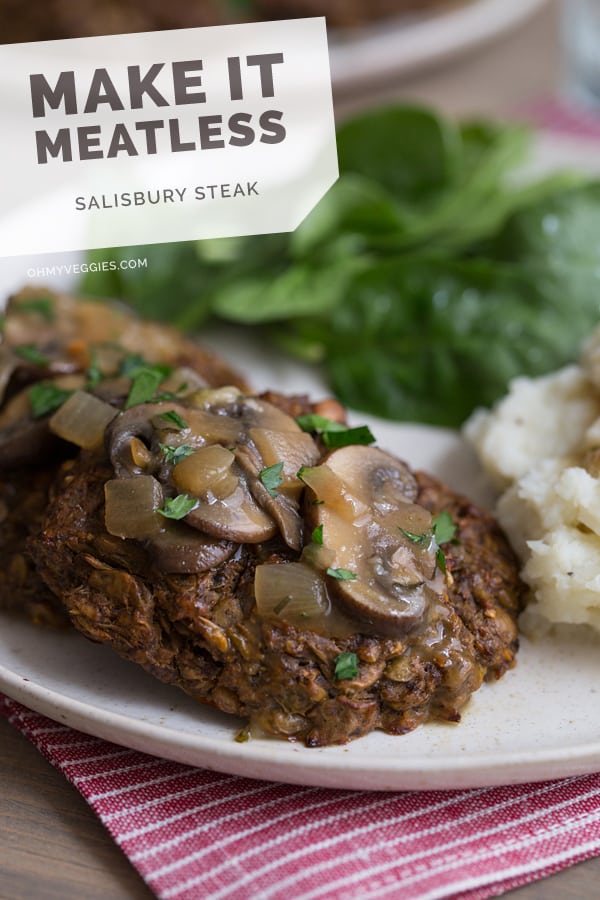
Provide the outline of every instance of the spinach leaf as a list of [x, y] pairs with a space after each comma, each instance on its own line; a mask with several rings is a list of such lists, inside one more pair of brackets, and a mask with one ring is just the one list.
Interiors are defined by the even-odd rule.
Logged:
[[519, 373], [539, 374], [572, 358], [573, 350], [597, 320], [597, 312], [591, 303], [575, 317], [565, 316], [564, 305], [549, 298], [527, 271], [487, 260], [454, 261], [424, 257], [379, 263], [356, 277], [343, 303], [329, 317], [309, 322], [309, 340], [319, 342], [323, 362], [336, 394], [352, 407], [387, 417], [457, 427], [476, 405], [489, 405], [505, 391], [507, 381]]
[[336, 132], [340, 172], [351, 172], [364, 175], [386, 188], [394, 198], [421, 205], [427, 204], [435, 194], [457, 180], [461, 165], [461, 141], [458, 126], [429, 109], [407, 106], [396, 106], [366, 112], [341, 125]]

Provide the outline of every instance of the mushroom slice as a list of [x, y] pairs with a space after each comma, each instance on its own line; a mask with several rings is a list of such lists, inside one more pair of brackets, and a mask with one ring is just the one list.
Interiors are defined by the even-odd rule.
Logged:
[[49, 430], [47, 420], [33, 420], [26, 416], [7, 423], [3, 423], [0, 432], [0, 468], [5, 468], [37, 462], [41, 459], [47, 458], [56, 440]]
[[[0, 468], [33, 463], [46, 458], [59, 441], [50, 431], [47, 412], [37, 417], [33, 414], [30, 393], [36, 386], [29, 385], [23, 388], [6, 402], [0, 412]], [[49, 384], [50, 390], [54, 387], [67, 391], [81, 386], [78, 376], [68, 376], [54, 379]]]
[[381, 512], [397, 508], [400, 503], [415, 502], [418, 491], [416, 479], [406, 464], [387, 453], [375, 447], [362, 445], [351, 445], [333, 452], [327, 459], [328, 465], [340, 479], [348, 485], [355, 496]]
[[153, 561], [158, 568], [164, 572], [176, 574], [194, 574], [203, 572], [220, 565], [232, 557], [237, 548], [236, 544], [230, 541], [215, 539], [202, 534], [195, 529], [176, 522], [169, 522], [164, 532], [149, 539], [145, 544], [151, 553]]
[[[136, 461], [135, 456], [132, 452], [132, 441], [136, 441], [137, 447], [141, 441], [150, 449], [156, 434], [153, 422], [153, 418], [161, 415], [170, 410], [182, 417], [185, 413], [185, 408], [179, 404], [146, 403], [133, 406], [118, 415], [107, 428], [105, 434], [105, 445], [116, 476], [119, 478], [142, 474], [143, 470], [149, 471], [153, 468], [149, 465], [143, 469]], [[159, 459], [155, 461], [158, 465]]]
[[393, 594], [387, 594], [383, 600], [380, 586], [357, 580], [353, 581], [336, 582], [339, 596], [347, 613], [369, 625], [372, 630], [381, 635], [392, 637], [405, 636], [417, 626], [422, 620], [430, 600], [427, 587], [422, 585]]
[[265, 428], [251, 427], [247, 434], [256, 447], [265, 467], [283, 463], [281, 475], [282, 481], [278, 491], [298, 500], [303, 488], [302, 483], [297, 474], [301, 468], [314, 466], [320, 455], [319, 450], [311, 435], [304, 432], [276, 431]]
[[[127, 477], [155, 471], [164, 462], [159, 447], [160, 440], [165, 440], [172, 428], [178, 435], [178, 439], [172, 444], [176, 446], [179, 440], [194, 447], [203, 446], [206, 442], [200, 427], [205, 423], [196, 422], [194, 416], [204, 415], [181, 404], [170, 402], [143, 403], [135, 405], [119, 414], [107, 428], [105, 434], [105, 443], [116, 477]], [[141, 442], [151, 451], [145, 466], [139, 465], [139, 454], [132, 453], [132, 443], [139, 449]]]
[[296, 433], [301, 432], [301, 428], [293, 418], [275, 405], [259, 397], [245, 397], [240, 404], [240, 412], [246, 428], [257, 427], [268, 429], [273, 431], [292, 432]]
[[247, 476], [248, 488], [254, 499], [277, 525], [286, 544], [298, 552], [302, 549], [303, 523], [300, 515], [297, 500], [277, 490], [269, 492], [261, 480], [262, 464], [263, 460], [253, 442], [247, 441], [237, 447], [235, 453], [237, 462]]
[[236, 488], [230, 495], [222, 499], [216, 498], [209, 502], [200, 501], [196, 507], [185, 516], [185, 523], [215, 537], [240, 543], [258, 543], [272, 538], [277, 530], [276, 522], [256, 503], [244, 482], [241, 478]]
[[419, 626], [429, 603], [442, 589], [441, 579], [436, 578], [436, 546], [431, 533], [431, 518], [429, 513], [414, 503], [416, 482], [407, 466], [389, 454], [374, 447], [352, 445], [332, 452], [324, 464], [309, 470], [302, 476], [308, 486], [307, 509], [309, 524], [318, 527], [327, 555], [327, 573], [340, 605], [346, 613], [363, 622], [378, 633], [400, 638]]

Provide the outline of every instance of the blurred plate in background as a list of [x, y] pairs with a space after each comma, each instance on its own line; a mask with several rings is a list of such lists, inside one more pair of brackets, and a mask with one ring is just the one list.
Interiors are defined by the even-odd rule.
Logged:
[[467, 0], [436, 12], [400, 17], [357, 30], [348, 31], [346, 35], [330, 31], [330, 57], [333, 86], [336, 91], [356, 90], [368, 83], [394, 75], [409, 73], [449, 58], [493, 39], [524, 22], [545, 4], [547, 0]]

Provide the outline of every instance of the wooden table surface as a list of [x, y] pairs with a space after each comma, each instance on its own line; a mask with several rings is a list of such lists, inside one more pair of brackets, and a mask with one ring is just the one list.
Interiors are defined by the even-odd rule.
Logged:
[[[148, 900], [153, 896], [78, 793], [26, 740], [4, 721], [0, 719], [0, 900]], [[455, 114], [508, 114], [531, 100], [552, 92], [560, 80], [556, 3], [550, 2], [547, 7], [515, 32], [459, 58], [369, 91], [358, 97], [336, 97], [336, 107], [342, 113], [371, 104], [374, 100], [409, 99], [429, 102]], [[508, 894], [519, 900], [588, 900], [600, 896], [600, 858], [595, 858]]]

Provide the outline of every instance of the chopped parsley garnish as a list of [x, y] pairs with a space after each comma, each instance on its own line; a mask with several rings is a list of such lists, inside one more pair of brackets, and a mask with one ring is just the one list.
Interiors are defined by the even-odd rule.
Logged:
[[134, 376], [125, 407], [127, 409], [140, 404], [149, 402], [153, 400], [157, 389], [160, 384], [164, 379], [164, 373], [161, 368], [147, 367], [143, 367], [137, 370]]
[[283, 482], [282, 471], [283, 473], [284, 462], [280, 462], [262, 469], [259, 475], [260, 480], [271, 497], [276, 497], [278, 494], [278, 489]]
[[433, 518], [433, 533], [436, 540], [439, 545], [454, 540], [457, 532], [457, 527], [449, 512], [443, 511]]
[[359, 673], [358, 658], [354, 652], [344, 652], [335, 657], [334, 662], [334, 672], [336, 680], [349, 680], [357, 677]]
[[321, 434], [325, 432], [344, 431], [348, 430], [346, 425], [317, 414], [307, 414], [296, 418], [297, 423], [303, 431]]
[[32, 386], [29, 390], [28, 396], [33, 417], [39, 418], [57, 409], [72, 395], [73, 391], [60, 388], [51, 383], [45, 382], [41, 382]]
[[443, 511], [432, 518], [432, 530], [428, 530], [421, 534], [417, 534], [400, 528], [401, 533], [412, 542], [421, 547], [428, 546], [434, 540], [436, 547], [436, 561], [441, 571], [446, 574], [447, 569], [445, 555], [440, 545], [451, 541], [455, 541], [457, 527], [448, 511]]
[[156, 395], [154, 398], [155, 402], [160, 402], [177, 401], [184, 392], [188, 389], [188, 383], [184, 383], [179, 386], [176, 391], [166, 391]]
[[323, 545], [323, 524], [321, 523], [314, 528], [312, 532], [311, 537], [312, 542], [318, 545]]
[[177, 446], [172, 446], [163, 443], [159, 443], [159, 446], [165, 458], [166, 462], [175, 465], [195, 452], [194, 448], [189, 445], [184, 444]]
[[298, 417], [296, 421], [303, 431], [314, 433], [321, 435], [324, 443], [328, 448], [333, 449], [357, 444], [366, 445], [373, 443], [375, 439], [367, 425], [352, 428], [340, 423], [317, 414], [309, 414]]
[[445, 575], [447, 571], [447, 567], [445, 555], [442, 549], [439, 546], [436, 551], [436, 561], [439, 568], [444, 575]]
[[51, 298], [47, 297], [33, 297], [28, 299], [22, 300], [15, 304], [15, 310], [19, 313], [36, 313], [43, 317], [46, 321], [50, 322], [54, 321], [55, 316], [55, 312]]
[[87, 386], [90, 388], [97, 386], [102, 380], [104, 376], [97, 363], [97, 355], [95, 350], [91, 350], [90, 363], [86, 373], [87, 381]]
[[357, 577], [355, 573], [347, 569], [343, 568], [334, 568], [328, 567], [326, 570], [326, 574], [338, 580], [345, 581], [355, 580]]
[[186, 494], [180, 494], [175, 497], [167, 499], [164, 504], [163, 508], [158, 510], [160, 514], [167, 518], [178, 520], [183, 518], [190, 512], [198, 506], [199, 500]]
[[167, 412], [160, 414], [159, 418], [163, 419], [180, 430], [188, 428], [188, 425], [184, 419], [174, 410], [171, 410]]
[[139, 354], [127, 354], [122, 360], [120, 365], [119, 372], [120, 375], [133, 378], [141, 368], [148, 368], [148, 362]]
[[15, 353], [24, 359], [36, 365], [47, 365], [49, 360], [35, 345], [20, 345], [12, 347]]
[[375, 438], [367, 425], [352, 428], [348, 428], [344, 430], [329, 430], [322, 433], [323, 441], [328, 448], [335, 449], [351, 445], [369, 445], [375, 442]]
[[426, 531], [422, 533], [414, 533], [400, 527], [400, 532], [409, 540], [419, 546], [423, 547], [427, 545], [431, 542], [433, 534], [431, 530]]

